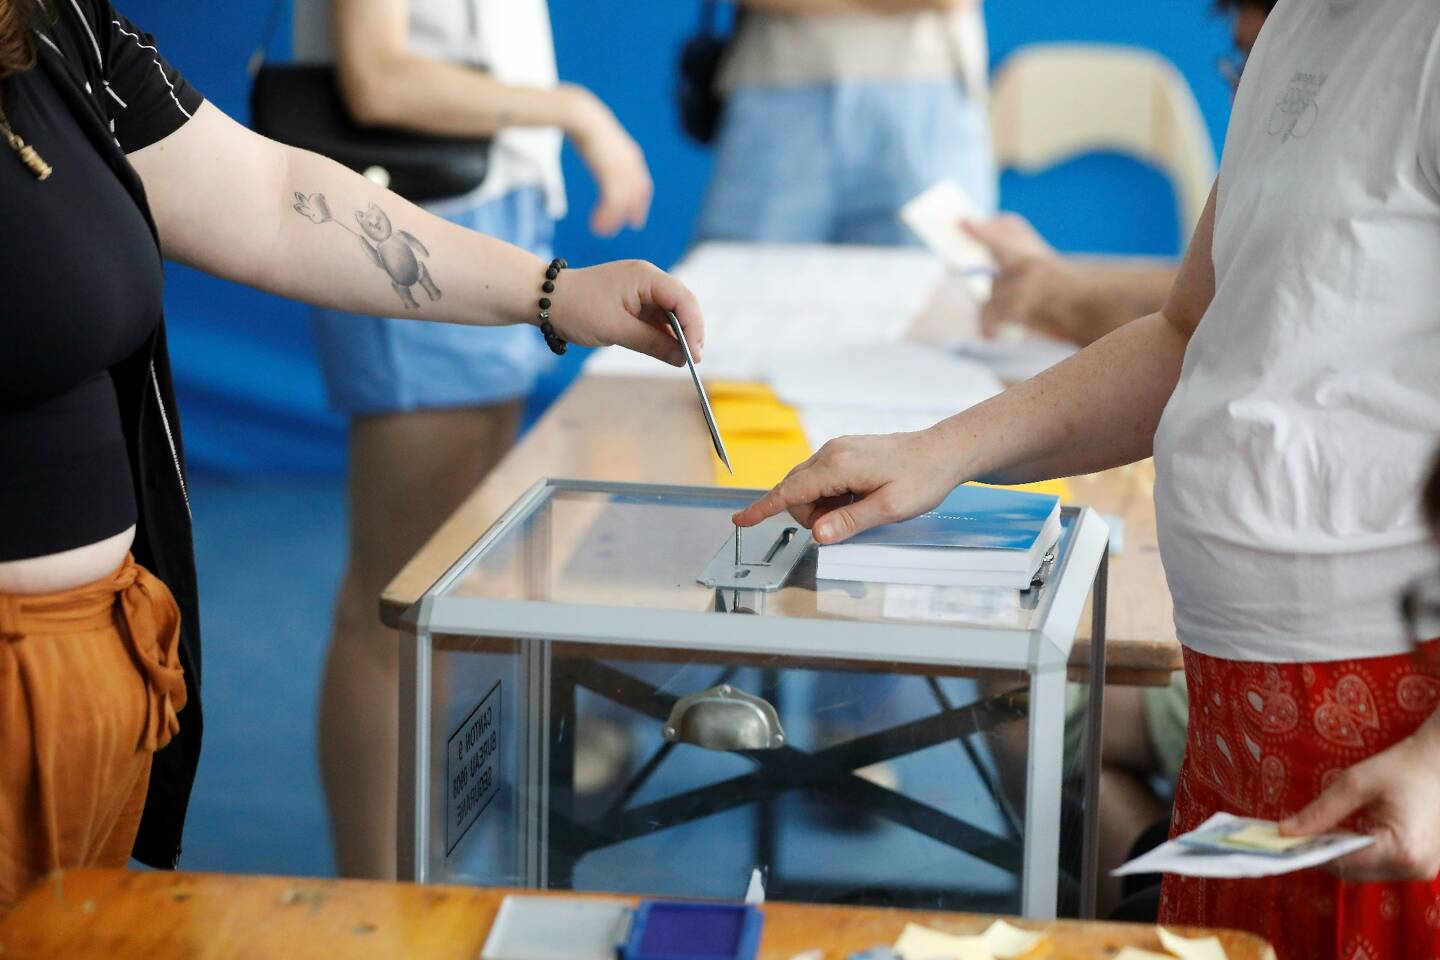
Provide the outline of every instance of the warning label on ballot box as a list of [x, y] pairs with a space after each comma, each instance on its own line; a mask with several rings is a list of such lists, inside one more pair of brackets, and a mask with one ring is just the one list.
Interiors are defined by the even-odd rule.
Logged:
[[450, 854], [498, 792], [499, 772], [498, 768], [500, 736], [501, 685], [498, 681], [448, 738], [446, 749], [446, 855]]

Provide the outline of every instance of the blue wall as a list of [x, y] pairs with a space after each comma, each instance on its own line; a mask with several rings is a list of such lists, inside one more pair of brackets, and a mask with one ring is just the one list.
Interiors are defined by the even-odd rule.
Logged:
[[[230, 473], [326, 474], [343, 467], [343, 424], [325, 408], [303, 307], [172, 266], [168, 272], [167, 309], [191, 466]], [[589, 236], [584, 223], [595, 193], [577, 157], [567, 149], [565, 161], [573, 213], [560, 225], [556, 248], [574, 264], [620, 257], [643, 257], [668, 266], [683, 252], [707, 174], [707, 154], [683, 140], [676, 125], [671, 100], [675, 52], [698, 18], [699, 0], [550, 0], [562, 76], [592, 88], [608, 101], [646, 150], [656, 182], [656, 204], [648, 227], [607, 241]], [[1229, 94], [1213, 66], [1229, 42], [1225, 24], [1210, 14], [1208, 0], [1087, 0], [989, 0], [987, 14], [995, 63], [1020, 44], [1056, 40], [1124, 43], [1150, 47], [1173, 61], [1191, 82], [1218, 145], [1222, 137]], [[1176, 230], [1168, 185], [1158, 174], [1121, 157], [1088, 157], [1035, 177], [1004, 176], [1001, 203], [1030, 217], [1062, 249], [1173, 254]], [[235, 4], [116, 0], [131, 18], [159, 36], [161, 49], [220, 107], [235, 116], [246, 116], [245, 62], [258, 39], [268, 1]], [[534, 404], [537, 408], [575, 372], [578, 355], [557, 372]]]

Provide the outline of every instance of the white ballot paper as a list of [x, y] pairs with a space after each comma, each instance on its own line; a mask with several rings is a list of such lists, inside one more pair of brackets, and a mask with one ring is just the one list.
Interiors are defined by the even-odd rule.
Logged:
[[1169, 841], [1112, 871], [1115, 876], [1150, 873], [1169, 873], [1186, 876], [1221, 878], [1245, 878], [1277, 875], [1317, 866], [1368, 846], [1374, 841], [1374, 837], [1350, 833], [1332, 833], [1299, 840], [1279, 837], [1272, 822], [1238, 817], [1222, 812], [1214, 815], [1195, 830]]
[[1001, 920], [996, 920], [982, 934], [966, 936], [952, 935], [913, 923], [908, 923], [894, 945], [894, 951], [906, 960], [1007, 960], [1018, 957], [1030, 951], [1045, 938], [1043, 933], [1019, 929]]
[[962, 229], [961, 221], [981, 219], [983, 215], [968, 193], [955, 180], [947, 179], [936, 183], [904, 205], [899, 212], [900, 219], [924, 244], [953, 270], [964, 273], [992, 273], [998, 265], [989, 250]]

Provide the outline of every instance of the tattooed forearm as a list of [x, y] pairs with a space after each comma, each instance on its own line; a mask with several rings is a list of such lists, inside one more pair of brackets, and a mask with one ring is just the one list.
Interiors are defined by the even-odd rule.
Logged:
[[423, 243], [405, 230], [394, 231], [385, 211], [372, 202], [365, 211], [354, 211], [354, 217], [362, 232], [357, 232], [342, 221], [334, 218], [323, 193], [306, 194], [295, 192], [294, 210], [316, 224], [333, 223], [357, 237], [363, 249], [373, 264], [386, 272], [396, 293], [407, 308], [416, 309], [420, 306], [410, 290], [417, 283], [432, 302], [441, 299], [442, 293], [431, 277], [427, 266], [421, 258], [431, 255]]

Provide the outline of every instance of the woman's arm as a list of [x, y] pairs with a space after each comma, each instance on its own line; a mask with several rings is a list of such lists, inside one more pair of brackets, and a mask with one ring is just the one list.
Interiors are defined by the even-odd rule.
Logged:
[[597, 234], [611, 235], [626, 225], [644, 226], [654, 188], [642, 151], [602, 101], [581, 86], [567, 84], [548, 89], [505, 84], [483, 70], [415, 56], [409, 53], [408, 0], [331, 0], [337, 75], [347, 108], [359, 123], [445, 135], [484, 136], [512, 127], [552, 127], [562, 129], [578, 149], [599, 188], [599, 199], [590, 222]]
[[[536, 323], [546, 264], [525, 250], [446, 222], [326, 158], [269, 141], [236, 123], [207, 101], [177, 132], [129, 156], [142, 178], [166, 255], [204, 271], [298, 300], [352, 312], [481, 325]], [[676, 312], [692, 345], [703, 344], [703, 324], [694, 297], [678, 282], [651, 265], [632, 261], [564, 272], [550, 297], [552, 322], [563, 337], [584, 345], [620, 344], [678, 364], [684, 361], [674, 340], [664, 330], [663, 309]]]
[[793, 471], [775, 489], [735, 517], [738, 525], [752, 525], [785, 509], [814, 530], [818, 542], [836, 542], [871, 527], [915, 516], [934, 507], [956, 485], [972, 478], [1001, 483], [1018, 483], [1091, 472], [1149, 456], [1156, 426], [1177, 381], [1185, 349], [1214, 293], [1211, 239], [1214, 211], [1214, 189], [1164, 310], [1128, 324], [1046, 372], [923, 432], [876, 437], [852, 437], [833, 441]]

